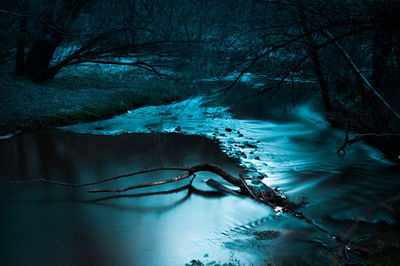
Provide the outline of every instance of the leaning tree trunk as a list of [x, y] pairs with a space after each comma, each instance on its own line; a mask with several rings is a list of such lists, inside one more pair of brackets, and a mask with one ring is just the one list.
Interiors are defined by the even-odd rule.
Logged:
[[26, 33], [27, 33], [26, 29], [27, 23], [27, 19], [26, 17], [22, 17], [20, 23], [20, 32], [18, 38], [17, 44], [17, 48], [15, 62], [15, 74], [18, 75], [23, 75], [25, 72], [24, 60], [25, 54], [24, 49], [25, 51], [26, 41]]
[[389, 96], [391, 91], [393, 90], [393, 86], [396, 86], [393, 81], [392, 74], [393, 76], [393, 70], [391, 64], [393, 53], [392, 55], [393, 43], [393, 37], [389, 31], [381, 29], [374, 32], [373, 43], [373, 69], [372, 80], [374, 87], [379, 88], [386, 98], [390, 100]]
[[[16, 58], [16, 75], [24, 75], [35, 82], [42, 82], [50, 79], [54, 77], [64, 65], [60, 64], [53, 67], [50, 67], [51, 60], [56, 49], [64, 39], [65, 35], [70, 29], [72, 24], [78, 17], [84, 5], [91, 0], [64, 0], [59, 6], [55, 0], [48, 0], [41, 16], [41, 20], [38, 24], [35, 33], [39, 37], [27, 44], [25, 33], [27, 22], [26, 17], [22, 18], [21, 23], [21, 32], [18, 44]], [[30, 48], [24, 63], [24, 52], [25, 46], [29, 46], [30, 43]], [[34, 18], [31, 23], [37, 23]]]
[[322, 68], [321, 61], [317, 46], [313, 36], [310, 29], [309, 20], [303, 10], [299, 8], [299, 17], [302, 22], [302, 30], [305, 35], [306, 33], [306, 49], [309, 54], [311, 59], [314, 72], [318, 80], [323, 101], [328, 115], [329, 120], [329, 114], [337, 110], [332, 103], [330, 98], [329, 93], [328, 83], [324, 75]]
[[27, 56], [25, 64], [25, 75], [33, 81], [38, 82], [42, 82], [47, 80], [53, 77], [54, 75], [49, 67], [52, 58], [55, 50], [59, 43], [56, 41], [44, 38], [42, 38], [35, 41], [32, 46]]

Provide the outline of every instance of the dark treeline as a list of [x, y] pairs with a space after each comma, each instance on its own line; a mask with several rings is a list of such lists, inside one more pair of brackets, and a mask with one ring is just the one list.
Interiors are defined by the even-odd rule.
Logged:
[[[151, 51], [151, 55], [180, 56], [186, 56], [185, 52], [192, 51], [193, 45], [201, 43], [205, 46], [210, 47], [215, 46], [215, 41], [219, 40], [219, 46], [235, 43], [234, 37], [240, 36], [239, 28], [245, 21], [236, 21], [240, 16], [240, 10], [246, 9], [246, 5], [239, 9], [239, 4], [234, 5], [229, 1], [160, 1], [156, 0], [93, 1], [84, 0], [78, 1], [51, 0], [47, 1], [3, 1], [1, 8], [3, 49], [2, 59], [5, 60], [15, 56], [15, 74], [20, 75], [25, 75], [33, 81], [40, 82], [53, 78], [63, 67], [95, 60], [112, 60], [116, 57], [125, 56], [130, 56], [134, 58], [145, 51]], [[71, 48], [62, 58], [57, 58], [57, 49], [64, 50]]]
[[[0, 59], [4, 68], [16, 75], [25, 76], [32, 81], [39, 82], [50, 80], [65, 67], [86, 62], [120, 64], [119, 57], [131, 57], [136, 60], [126, 63], [160, 74], [157, 63], [142, 60], [144, 54], [168, 58], [174, 57], [180, 60], [168, 61], [175, 70], [190, 69], [204, 73], [223, 71], [262, 73], [274, 78], [282, 78], [276, 82], [275, 90], [287, 79], [312, 79], [318, 82], [329, 120], [336, 126], [344, 129], [346, 133], [357, 132], [358, 138], [346, 137], [346, 145], [360, 140], [364, 140], [378, 147], [393, 161], [398, 161], [400, 153], [400, 96], [399, 92], [400, 36], [400, 1], [364, 0], [337, 0], [333, 1], [313, 0], [286, 0], [278, 1], [246, 0], [228, 1], [206, 0], [200, 1], [150, 0], [95, 1], [85, 0], [45, 0], [21, 1], [2, 1], [0, 8], [1, 29], [0, 34], [2, 39]], [[272, 89], [268, 87], [260, 90], [264, 92]]]

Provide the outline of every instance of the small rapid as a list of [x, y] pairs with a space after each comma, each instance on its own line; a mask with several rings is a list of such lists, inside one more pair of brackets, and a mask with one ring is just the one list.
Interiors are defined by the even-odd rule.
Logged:
[[[19, 186], [8, 184], [7, 179], [14, 180], [50, 177], [60, 181], [82, 183], [148, 168], [167, 166], [187, 166], [203, 163], [215, 163], [234, 175], [241, 172], [262, 177], [262, 182], [273, 188], [277, 187], [293, 201], [299, 201], [304, 197], [310, 203], [301, 211], [317, 225], [336, 235], [363, 236], [372, 232], [382, 235], [393, 235], [393, 218], [391, 213], [378, 205], [399, 192], [400, 183], [398, 167], [385, 160], [379, 151], [362, 143], [353, 144], [343, 156], [335, 152], [343, 143], [344, 133], [331, 127], [313, 97], [299, 95], [297, 103], [282, 113], [282, 102], [262, 98], [245, 101], [235, 98], [199, 96], [163, 106], [145, 106], [105, 120], [63, 127], [58, 130], [46, 130], [14, 136], [0, 141], [0, 167], [2, 174], [0, 190], [3, 214], [1, 234], [10, 242], [2, 250], [11, 265], [25, 265], [29, 263], [72, 265], [84, 258], [89, 264], [104, 265], [181, 265], [197, 258], [204, 263], [218, 262], [222, 263], [263, 265], [307, 261], [312, 264], [335, 253], [337, 243], [329, 235], [302, 221], [287, 214], [276, 214], [273, 210], [250, 199], [223, 194], [210, 187], [204, 182], [211, 177], [225, 183], [210, 173], [199, 173], [188, 191], [186, 181], [117, 195], [92, 195], [83, 190], [33, 183]], [[118, 180], [109, 184], [102, 184], [102, 188], [120, 188], [136, 184], [171, 178], [180, 173], [171, 171]]]
[[[314, 111], [310, 102], [295, 107], [290, 121], [278, 122], [258, 119], [246, 119], [236, 118], [228, 106], [216, 106], [215, 99], [199, 96], [168, 105], [143, 107], [106, 120], [64, 127], [61, 129], [78, 133], [87, 133], [97, 135], [112, 135], [130, 133], [176, 133], [203, 136], [219, 142], [221, 148], [228, 156], [239, 160], [241, 166], [251, 171], [263, 174], [265, 178], [261, 181], [271, 187], [278, 187], [291, 198], [298, 199], [305, 196], [310, 202], [310, 206], [318, 206], [317, 209], [323, 204], [334, 210], [331, 214], [338, 219], [353, 219], [362, 214], [366, 206], [384, 200], [385, 195], [395, 195], [399, 182], [396, 177], [396, 171], [378, 150], [361, 143], [351, 146], [345, 155], [339, 155], [335, 152], [343, 143], [343, 132], [332, 128], [320, 112]], [[362, 217], [367, 220], [392, 222], [389, 216], [379, 215], [373, 218]], [[385, 179], [379, 178], [384, 173]]]
[[[204, 136], [218, 142], [223, 152], [228, 156], [239, 160], [241, 166], [249, 171], [263, 175], [262, 183], [274, 188], [279, 187], [292, 201], [299, 201], [304, 198], [310, 203], [302, 211], [317, 224], [329, 232], [340, 235], [346, 233], [354, 222], [362, 223], [353, 235], [362, 235], [381, 230], [379, 234], [391, 234], [390, 225], [394, 223], [391, 213], [384, 209], [375, 207], [397, 193], [400, 186], [397, 167], [386, 160], [378, 150], [361, 143], [350, 146], [345, 155], [337, 154], [337, 150], [343, 143], [344, 137], [342, 131], [332, 128], [312, 100], [303, 102], [293, 107], [288, 113], [291, 119], [280, 120], [254, 116], [250, 119], [241, 117], [232, 104], [222, 105], [217, 98], [199, 96], [169, 105], [144, 107], [107, 120], [70, 126], [62, 128], [71, 132], [109, 135], [140, 132], [145, 133], [157, 132]], [[292, 250], [293, 256], [297, 256], [300, 249], [304, 253], [304, 240], [311, 251], [317, 245], [327, 248], [334, 245], [329, 236], [302, 226], [293, 228], [293, 218], [278, 219], [267, 216], [251, 222], [234, 226], [221, 238], [225, 248], [248, 254], [255, 254], [269, 258], [282, 255], [276, 254], [278, 247]], [[268, 232], [282, 232], [281, 236], [263, 243], [254, 242], [254, 236], [261, 230]], [[251, 101], [246, 107], [253, 109]]]

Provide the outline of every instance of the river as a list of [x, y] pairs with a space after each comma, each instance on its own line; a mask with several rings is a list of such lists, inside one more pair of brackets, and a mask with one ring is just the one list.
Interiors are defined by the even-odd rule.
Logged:
[[[48, 177], [60, 181], [81, 183], [153, 167], [170, 166], [189, 166], [207, 162], [217, 164], [232, 174], [245, 173], [256, 173], [263, 176], [262, 182], [271, 187], [279, 187], [293, 202], [305, 197], [309, 204], [300, 211], [324, 229], [335, 234], [345, 234], [358, 219], [357, 228], [348, 232], [351, 237], [373, 233], [384, 236], [393, 234], [393, 219], [390, 212], [383, 208], [371, 208], [395, 195], [400, 188], [399, 167], [385, 160], [380, 152], [362, 143], [353, 144], [343, 156], [335, 152], [343, 143], [343, 132], [332, 128], [325, 120], [317, 93], [311, 92], [294, 94], [293, 103], [271, 95], [254, 98], [199, 96], [168, 105], [143, 107], [106, 120], [64, 127], [57, 130], [44, 130], [15, 136], [0, 142], [0, 169], [2, 174], [0, 191], [2, 216], [1, 222], [2, 240], [1, 256], [8, 265], [183, 265], [194, 259], [207, 263], [213, 262], [262, 265], [266, 263], [277, 264], [290, 261], [313, 263], [335, 252], [336, 242], [327, 234], [306, 223], [287, 214], [278, 213], [249, 199], [221, 193], [204, 183], [210, 177], [226, 185], [217, 175], [201, 172], [197, 176], [190, 191], [186, 186], [190, 180], [125, 193], [122, 198], [107, 194], [88, 194], [85, 188], [75, 189], [46, 184], [10, 184], [9, 181]], [[127, 178], [100, 185], [95, 188], [114, 188], [165, 179], [180, 174], [176, 171], [168, 171]], [[168, 193], [156, 194], [160, 191], [172, 191]]]

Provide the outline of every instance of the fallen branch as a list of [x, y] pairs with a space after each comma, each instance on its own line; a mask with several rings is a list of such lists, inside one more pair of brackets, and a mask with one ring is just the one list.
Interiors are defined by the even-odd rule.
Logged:
[[77, 183], [71, 183], [56, 181], [49, 179], [39, 179], [18, 181], [14, 181], [11, 183], [30, 183], [37, 182], [46, 183], [76, 188], [85, 186], [89, 186], [124, 178], [141, 174], [165, 170], [185, 171], [186, 173], [182, 174], [170, 179], [125, 187], [120, 189], [89, 189], [88, 192], [92, 193], [109, 192], [120, 193], [135, 189], [161, 185], [180, 181], [195, 175], [198, 172], [205, 171], [213, 173], [219, 176], [231, 184], [240, 189], [243, 194], [250, 196], [257, 201], [265, 204], [276, 210], [277, 206], [281, 210], [289, 212], [298, 217], [302, 217], [302, 215], [295, 212], [295, 210], [303, 205], [303, 203], [298, 204], [291, 202], [285, 197], [280, 194], [275, 190], [264, 185], [265, 191], [256, 191], [248, 186], [243, 176], [239, 175], [240, 178], [236, 178], [218, 166], [213, 164], [201, 164], [189, 168], [177, 167], [166, 167], [143, 170], [131, 173], [103, 179], [94, 182], [75, 184]]
[[243, 195], [238, 193], [238, 191], [233, 190], [221, 184], [213, 179], [210, 179], [206, 181], [206, 184], [213, 188], [214, 188], [219, 191], [237, 196], [243, 196]]
[[11, 183], [33, 183], [37, 182], [53, 184], [58, 185], [79, 188], [77, 187], [89, 186], [124, 178], [141, 174], [159, 171], [169, 170], [182, 171], [186, 171], [187, 173], [173, 178], [168, 180], [158, 181], [156, 182], [131, 186], [121, 189], [117, 189], [87, 190], [91, 193], [102, 192], [125, 192], [134, 189], [160, 185], [179, 181], [187, 178], [194, 175], [197, 172], [206, 171], [214, 173], [218, 175], [228, 182], [237, 187], [243, 190], [244, 186], [240, 179], [234, 177], [228, 173], [218, 166], [213, 164], [203, 164], [188, 168], [178, 167], [164, 167], [144, 170], [112, 177], [99, 180], [94, 182], [84, 183], [70, 183], [52, 180], [43, 178], [39, 179], [11, 181]]
[[[48, 179], [39, 179], [11, 182], [14, 183], [26, 183], [39, 182], [77, 188], [80, 187], [94, 185], [141, 174], [165, 170], [185, 171], [187, 172], [170, 179], [148, 183], [130, 186], [120, 189], [91, 189], [87, 191], [91, 193], [108, 192], [120, 193], [135, 189], [161, 185], [180, 181], [193, 176], [189, 184], [176, 190], [175, 191], [179, 191], [186, 188], [190, 189], [197, 172], [205, 171], [213, 173], [221, 177], [226, 181], [240, 189], [241, 193], [238, 195], [245, 195], [249, 196], [258, 202], [262, 203], [272, 208], [276, 213], [285, 212], [290, 214], [297, 218], [302, 220], [320, 230], [323, 232], [327, 233], [342, 243], [348, 241], [347, 239], [343, 239], [330, 233], [296, 210], [300, 207], [304, 206], [305, 202], [295, 203], [290, 201], [276, 189], [272, 189], [264, 184], [264, 190], [251, 188], [246, 182], [245, 178], [239, 174], [239, 179], [233, 176], [218, 166], [213, 164], [202, 164], [187, 168], [179, 167], [157, 168], [144, 170], [118, 176], [107, 178], [93, 182], [77, 184], [56, 181]], [[116, 195], [95, 200], [93, 202], [114, 198], [128, 196], [141, 196], [141, 194], [135, 195], [118, 194]], [[235, 192], [233, 193], [227, 188], [215, 181], [213, 181], [211, 185], [218, 188], [223, 187], [222, 191], [234, 194], [239, 194]], [[147, 195], [158, 194], [156, 193], [144, 193], [143, 196], [149, 194]], [[164, 193], [169, 193], [173, 191], [167, 191]]]
[[[127, 187], [122, 189], [111, 189], [87, 190], [91, 193], [106, 192], [115, 192], [119, 193], [124, 192], [135, 189], [141, 188], [161, 185], [165, 184], [179, 181], [187, 178], [194, 175], [196, 172], [206, 171], [214, 173], [218, 175], [230, 183], [241, 189], [245, 188], [244, 187], [241, 181], [228, 173], [218, 166], [213, 164], [203, 164], [199, 165], [189, 168], [168, 168], [170, 170], [180, 170], [187, 171], [187, 173], [175, 177], [171, 179], [149, 183], [136, 185]], [[163, 170], [167, 170], [167, 168], [156, 168], [158, 169], [151, 169], [146, 171], [146, 172]], [[121, 177], [108, 178], [114, 180]], [[133, 174], [137, 174], [137, 172]]]
[[351, 139], [350, 140], [349, 133], [346, 129], [345, 135], [345, 139], [343, 145], [337, 150], [337, 154], [341, 154], [345, 155], [346, 151], [345, 148], [355, 143], [365, 140], [365, 137], [363, 136], [355, 137]]
[[99, 189], [97, 190], [93, 189], [89, 189], [88, 191], [89, 193], [106, 192], [117, 192], [119, 193], [124, 192], [135, 189], [148, 187], [161, 185], [165, 184], [179, 181], [187, 178], [193, 175], [193, 173], [189, 172], [186, 173], [182, 175], [178, 176], [177, 176], [171, 179], [160, 181], [149, 183], [142, 184], [131, 186], [121, 189]]
[[160, 168], [148, 169], [144, 170], [126, 174], [116, 176], [99, 180], [94, 182], [75, 184], [77, 183], [71, 183], [56, 181], [49, 179], [43, 178], [39, 179], [25, 180], [12, 181], [10, 182], [14, 184], [21, 183], [33, 183], [37, 182], [53, 184], [58, 185], [71, 187], [75, 187], [75, 188], [94, 185], [111, 181], [136, 175], [147, 173], [164, 170], [176, 170], [187, 171], [188, 168], [174, 167], [162, 167], [164, 168]]
[[[239, 174], [240, 178], [237, 178], [228, 173], [218, 166], [213, 164], [201, 164], [189, 168], [177, 167], [166, 167], [150, 169], [135, 172], [103, 179], [94, 182], [75, 184], [77, 183], [72, 183], [62, 182], [44, 178], [31, 180], [14, 181], [11, 183], [29, 183], [38, 182], [77, 188], [81, 187], [94, 185], [111, 181], [141, 174], [166, 170], [185, 171], [187, 172], [170, 179], [148, 183], [130, 186], [120, 189], [89, 189], [88, 192], [92, 193], [109, 192], [120, 193], [135, 189], [161, 185], [180, 181], [195, 175], [198, 172], [205, 171], [213, 173], [219, 176], [228, 182], [241, 190], [243, 194], [248, 195], [257, 201], [265, 204], [275, 209], [280, 206], [280, 209], [291, 212], [295, 215], [294, 209], [302, 206], [300, 204], [293, 203], [281, 195], [275, 190], [264, 185], [266, 191], [256, 191], [248, 186], [243, 176]], [[222, 185], [217, 186], [214, 181], [214, 187], [222, 187]], [[302, 215], [296, 214], [297, 218]]]

